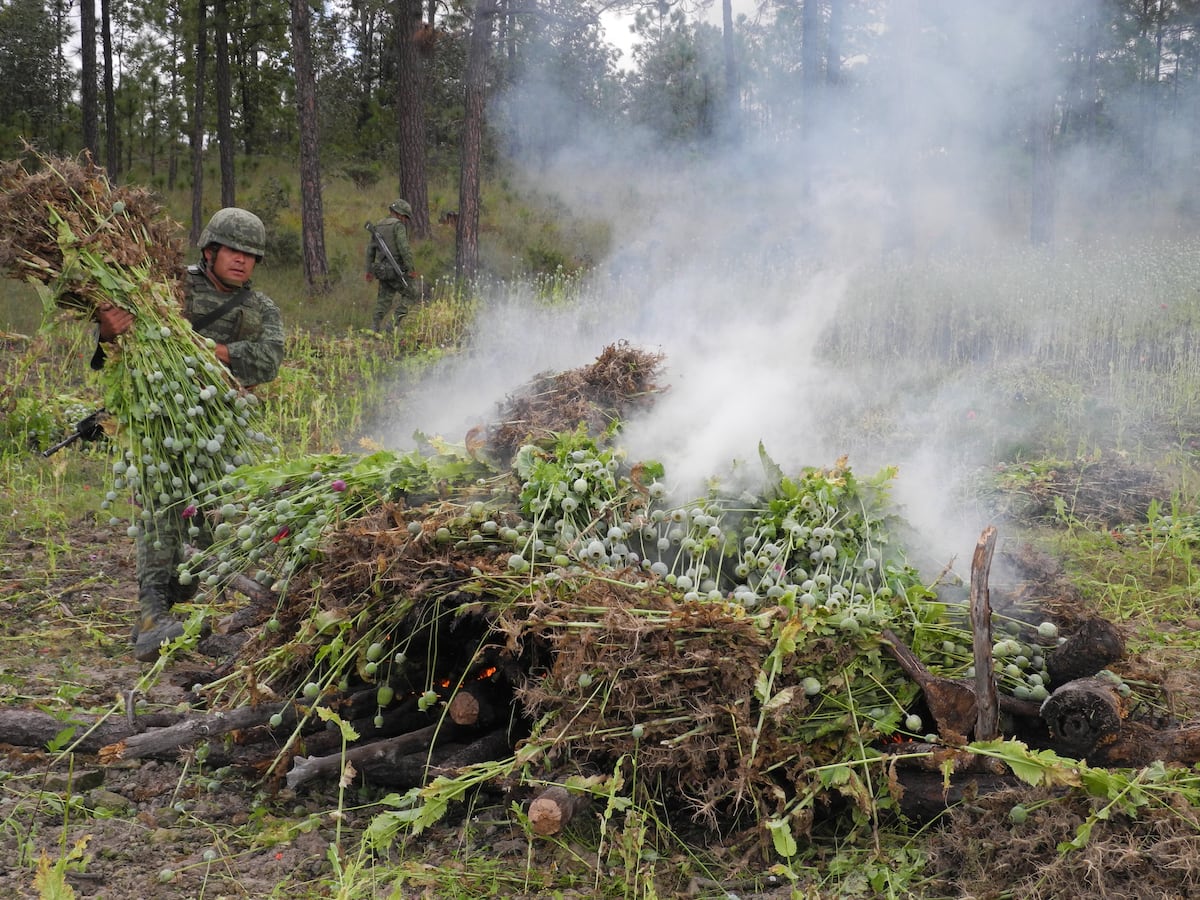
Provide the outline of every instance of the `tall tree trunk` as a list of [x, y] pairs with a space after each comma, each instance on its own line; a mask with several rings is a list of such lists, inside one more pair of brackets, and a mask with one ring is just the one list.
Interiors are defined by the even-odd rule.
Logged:
[[423, 97], [423, 67], [420, 48], [416, 39], [421, 22], [422, 0], [398, 0], [397, 11], [400, 32], [397, 43], [397, 111], [399, 162], [399, 191], [412, 207], [411, 235], [416, 238], [427, 238], [430, 233], [426, 164], [426, 126]]
[[461, 146], [459, 217], [457, 221], [455, 270], [458, 281], [472, 281], [478, 273], [478, 242], [480, 203], [480, 174], [484, 117], [486, 78], [491, 56], [492, 31], [497, 9], [496, 0], [476, 0], [468, 51], [465, 75], [464, 119]]
[[370, 121], [375, 86], [379, 76], [376, 60], [378, 18], [373, 8], [368, 4], [363, 3], [356, 6], [357, 24], [357, 42], [356, 46], [358, 66], [357, 89], [358, 114], [356, 120], [356, 127], [361, 130]]
[[60, 0], [54, 4], [54, 14], [56, 41], [54, 80], [54, 112], [51, 122], [55, 154], [60, 156], [65, 155], [65, 135], [67, 129], [63, 127], [67, 105], [68, 88], [66, 74], [67, 68], [64, 49], [67, 45], [71, 31], [68, 22], [68, 4]]
[[892, 5], [892, 50], [889, 62], [892, 67], [891, 104], [893, 118], [889, 143], [891, 159], [890, 186], [893, 199], [893, 208], [885, 224], [884, 242], [887, 248], [906, 257], [912, 254], [916, 244], [915, 183], [917, 176], [917, 139], [911, 127], [918, 91], [913, 82], [915, 78], [913, 60], [917, 58], [917, 43], [921, 32], [918, 0], [895, 0]]
[[152, 180], [157, 174], [159, 143], [161, 136], [159, 125], [160, 105], [161, 95], [159, 85], [155, 85], [151, 90], [151, 95], [147, 110], [149, 123], [146, 143], [148, 152], [149, 173]]
[[802, 137], [807, 142], [811, 142], [814, 138], [823, 77], [821, 45], [821, 0], [803, 0], [801, 16], [801, 81], [803, 93], [801, 113]]
[[205, 0], [201, 0], [197, 5], [197, 19], [194, 96], [192, 110], [191, 145], [192, 180], [192, 218], [190, 236], [193, 244], [197, 244], [203, 225], [203, 174], [204, 102], [207, 53], [207, 10]]
[[[166, 122], [168, 135], [167, 146], [168, 159], [167, 166], [167, 185], [169, 192], [175, 189], [178, 177], [179, 161], [178, 142], [176, 135], [182, 131], [178, 118], [178, 104], [171, 101], [167, 107], [170, 111]], [[171, 60], [179, 59], [179, 46], [183, 41], [180, 24], [183, 20], [177, 6], [173, 5], [169, 9], [178, 15], [175, 21], [176, 27], [169, 29], [170, 35]], [[172, 65], [170, 75], [170, 86], [169, 97], [173, 99], [180, 97], [179, 76], [179, 65]]]
[[82, 135], [84, 148], [91, 153], [93, 160], [99, 161], [99, 111], [96, 33], [97, 24], [96, 19], [95, 0], [80, 0], [81, 97]]
[[[257, 38], [252, 36], [248, 27], [238, 35], [231, 35], [232, 45], [231, 56], [236, 61], [241, 91], [241, 138], [243, 154], [248, 158], [253, 156], [262, 144], [260, 98], [262, 91], [259, 85], [262, 77], [258, 67], [259, 57], [256, 46]], [[264, 15], [261, 5], [257, 0], [250, 0], [245, 18], [246, 23], [259, 22]]]
[[725, 76], [725, 111], [723, 128], [726, 135], [735, 142], [740, 138], [741, 131], [740, 112], [740, 79], [735, 57], [735, 49], [732, 8], [732, 0], [722, 0], [722, 45]]
[[1054, 111], [1053, 97], [1040, 102], [1031, 127], [1032, 162], [1030, 236], [1031, 243], [1036, 246], [1045, 246], [1053, 243], [1055, 227], [1055, 179], [1053, 151]]
[[845, 0], [829, 0], [829, 11], [827, 48], [826, 61], [826, 84], [832, 86], [840, 83], [842, 75], [841, 71], [844, 35], [844, 6]]
[[231, 111], [232, 93], [229, 53], [229, 22], [226, 0], [214, 0], [214, 32], [216, 57], [215, 86], [221, 182], [221, 207], [236, 206], [236, 190], [234, 164], [234, 148]]
[[116, 111], [113, 62], [111, 7], [111, 0], [101, 0], [101, 35], [103, 59], [103, 77], [105, 120], [105, 165], [109, 178], [115, 182], [119, 179], [121, 172], [121, 163], [119, 151], [119, 132]]
[[310, 0], [290, 0], [292, 49], [294, 68], [299, 136], [303, 258], [305, 276], [310, 292], [324, 292], [328, 290], [328, 269], [323, 232], [323, 218], [318, 133], [317, 96], [311, 49]]

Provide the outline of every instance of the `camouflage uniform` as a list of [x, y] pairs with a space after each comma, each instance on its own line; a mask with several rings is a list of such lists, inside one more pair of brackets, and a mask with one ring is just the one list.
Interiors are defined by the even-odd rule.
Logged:
[[[395, 304], [391, 328], [398, 327], [419, 297], [415, 275], [402, 280], [377, 244], [377, 239], [373, 236], [367, 243], [365, 262], [366, 272], [374, 276], [378, 284], [378, 294], [372, 322], [373, 331], [381, 330], [391, 308]], [[408, 239], [405, 218], [411, 218], [411, 207], [405, 200], [397, 200], [389, 206], [390, 216], [376, 223], [375, 229], [378, 239], [386, 241], [396, 261], [406, 275], [413, 273], [415, 262]]]
[[[205, 263], [189, 266], [185, 278], [184, 316], [195, 321], [238, 298], [220, 317], [198, 329], [198, 333], [228, 347], [229, 369], [239, 383], [248, 387], [274, 380], [284, 357], [284, 334], [279, 309], [271, 299], [247, 283], [232, 293], [221, 293], [207, 277]], [[202, 511], [185, 520], [175, 505], [152, 520], [137, 539], [137, 564], [140, 616], [133, 632], [136, 658], [148, 662], [157, 657], [159, 643], [182, 634], [182, 627], [169, 614], [170, 606], [195, 596], [196, 586], [182, 587], [177, 580], [178, 565], [182, 562], [185, 540], [201, 548], [211, 543], [211, 532]], [[201, 236], [201, 248], [217, 243], [261, 257], [265, 235], [260, 220], [243, 210], [226, 209], [217, 213]], [[249, 234], [240, 234], [239, 226], [249, 227]]]

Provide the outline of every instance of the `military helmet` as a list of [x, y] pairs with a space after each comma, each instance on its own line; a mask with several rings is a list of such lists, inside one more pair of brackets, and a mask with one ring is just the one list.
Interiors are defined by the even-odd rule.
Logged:
[[412, 217], [412, 209], [410, 204], [404, 199], [397, 199], [388, 206], [389, 211], [399, 217]]
[[261, 258], [265, 255], [266, 234], [265, 227], [260, 217], [242, 208], [229, 207], [217, 211], [211, 218], [201, 234], [199, 244], [202, 249], [215, 243]]

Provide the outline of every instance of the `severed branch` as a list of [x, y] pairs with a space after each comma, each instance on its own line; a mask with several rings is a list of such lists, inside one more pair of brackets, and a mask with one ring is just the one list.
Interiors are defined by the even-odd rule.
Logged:
[[283, 716], [281, 727], [293, 727], [297, 719], [297, 710], [291, 702], [283, 702], [253, 707], [245, 707], [225, 712], [215, 712], [190, 718], [173, 725], [133, 735], [100, 748], [99, 755], [101, 763], [109, 764], [121, 759], [133, 759], [154, 756], [178, 750], [181, 746], [230, 732], [267, 724], [276, 712]]
[[158, 713], [132, 718], [114, 717], [95, 719], [74, 714], [67, 719], [34, 710], [0, 709], [0, 732], [2, 743], [23, 747], [46, 747], [67, 729], [75, 727], [75, 734], [67, 745], [68, 749], [85, 753], [98, 751], [103, 746], [124, 740], [148, 728], [170, 726], [180, 722], [181, 716], [176, 713]]
[[463, 767], [474, 764], [502, 759], [510, 754], [513, 744], [508, 732], [507, 728], [500, 728], [481, 736], [462, 746], [440, 762], [436, 767], [431, 767], [431, 773], [442, 774], [452, 774]]
[[448, 721], [434, 724], [394, 737], [384, 739], [323, 756], [296, 757], [286, 777], [287, 786], [292, 789], [305, 782], [323, 775], [330, 775], [340, 772], [345, 762], [352, 763], [357, 771], [364, 771], [386, 765], [397, 766], [401, 759], [417, 752], [424, 753], [438, 740], [448, 741], [465, 732], [463, 728]]
[[990, 526], [982, 533], [973, 556], [970, 592], [970, 618], [972, 631], [975, 672], [974, 690], [976, 705], [975, 740], [991, 740], [999, 737], [999, 716], [996, 678], [992, 663], [991, 609], [988, 582], [991, 562], [996, 540], [996, 528]]
[[[943, 739], [950, 743], [964, 743], [976, 724], [978, 716], [974, 684], [964, 680], [953, 679], [935, 675], [927, 669], [900, 637], [889, 629], [883, 629], [881, 633], [885, 646], [907, 674], [921, 687], [926, 703]], [[1040, 715], [1040, 704], [1018, 699], [1001, 693], [997, 698], [999, 708], [1012, 715], [1027, 719], [1038, 719]]]
[[940, 735], [950, 743], [964, 743], [976, 720], [976, 702], [972, 686], [966, 682], [935, 675], [926, 668], [901, 638], [889, 629], [884, 629], [881, 633], [887, 648], [905, 671], [920, 687]]

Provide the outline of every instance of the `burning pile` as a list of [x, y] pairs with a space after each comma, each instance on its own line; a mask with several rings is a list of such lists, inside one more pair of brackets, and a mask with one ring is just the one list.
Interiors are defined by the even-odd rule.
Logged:
[[[251, 638], [204, 692], [213, 706], [227, 709], [265, 700], [296, 703], [303, 713], [273, 770], [294, 784], [314, 771], [311, 716], [321, 706], [345, 709], [365, 750], [354, 768], [376, 781], [397, 784], [395, 755], [366, 748], [396, 740], [394, 727], [419, 730], [461, 711], [460, 696], [493, 710], [487, 719], [517, 756], [501, 755], [497, 777], [512, 777], [533, 759], [556, 780], [613, 772], [614, 760], [636, 757], [639, 771], [713, 827], [743, 815], [802, 831], [818, 797], [838, 792], [860, 799], [874, 791], [851, 765], [831, 780], [823, 767], [844, 765], [890, 735], [923, 740], [937, 725], [923, 717], [918, 686], [881, 648], [880, 633], [888, 628], [948, 673], [963, 673], [971, 662], [969, 629], [928, 592], [893, 542], [887, 487], [892, 471], [861, 482], [844, 463], [787, 477], [763, 454], [763, 482], [756, 491], [714, 486], [706, 497], [673, 500], [662, 464], [626, 459], [613, 424], [651, 398], [659, 357], [620, 344], [606, 349], [592, 366], [538, 383], [501, 410], [492, 446], [470, 449], [436, 441], [409, 453], [314, 457], [239, 470], [239, 493], [225, 501], [216, 544], [190, 561], [188, 573], [218, 588], [257, 568], [256, 581], [271, 587]], [[555, 386], [561, 387], [569, 414], [553, 420]], [[1024, 668], [1006, 681], [1026, 684]], [[518, 439], [515, 422], [530, 423]], [[510, 457], [507, 469], [488, 461]]]

